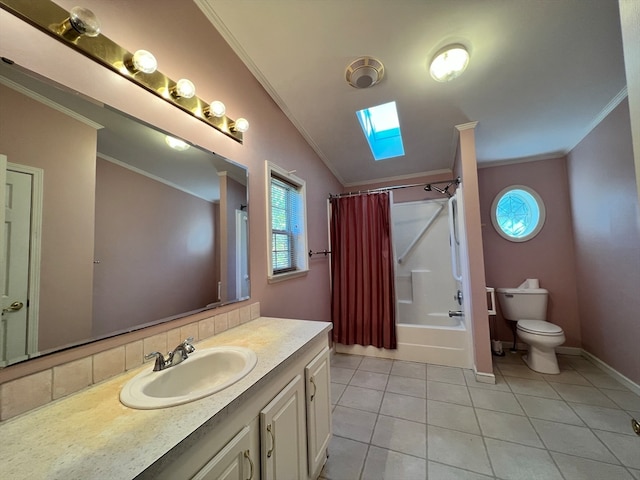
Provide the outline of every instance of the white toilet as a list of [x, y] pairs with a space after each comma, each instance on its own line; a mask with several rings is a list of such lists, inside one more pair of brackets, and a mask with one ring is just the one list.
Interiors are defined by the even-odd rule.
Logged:
[[517, 323], [517, 334], [520, 339], [529, 346], [528, 354], [522, 357], [531, 370], [547, 374], [556, 374], [560, 373], [555, 352], [555, 348], [564, 343], [566, 339], [562, 327], [546, 321], [546, 314], [548, 298], [548, 290], [539, 287], [538, 279], [528, 279], [517, 288], [497, 288], [498, 300], [503, 314], [506, 319]]

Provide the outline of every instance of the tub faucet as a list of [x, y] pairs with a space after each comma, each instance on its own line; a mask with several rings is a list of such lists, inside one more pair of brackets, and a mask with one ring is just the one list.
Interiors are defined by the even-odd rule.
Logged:
[[448, 313], [449, 317], [460, 317], [464, 316], [464, 311], [451, 311], [451, 309]]

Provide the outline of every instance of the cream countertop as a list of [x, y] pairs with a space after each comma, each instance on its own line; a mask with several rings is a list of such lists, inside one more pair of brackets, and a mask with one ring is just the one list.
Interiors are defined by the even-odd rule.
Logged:
[[258, 356], [256, 367], [242, 380], [220, 392], [187, 404], [157, 410], [137, 410], [126, 407], [119, 402], [119, 391], [128, 380], [144, 369], [152, 368], [152, 362], [24, 415], [0, 424], [0, 476], [4, 479], [118, 479], [134, 478], [206, 422], [214, 418], [224, 417], [229, 407], [238, 405], [254, 389], [281, 365], [301, 351], [308, 343], [329, 331], [331, 323], [262, 317], [195, 344], [200, 349], [221, 345], [243, 346], [252, 349]]

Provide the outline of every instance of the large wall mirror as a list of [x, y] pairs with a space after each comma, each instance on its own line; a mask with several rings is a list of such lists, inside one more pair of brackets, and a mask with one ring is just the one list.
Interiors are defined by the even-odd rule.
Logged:
[[3, 309], [0, 332], [0, 367], [33, 357], [249, 298], [247, 214], [247, 168], [190, 144], [184, 151], [169, 148], [165, 133], [100, 103], [47, 80], [4, 60], [0, 64], [0, 163], [2, 211], [5, 229], [0, 241], [0, 277]]

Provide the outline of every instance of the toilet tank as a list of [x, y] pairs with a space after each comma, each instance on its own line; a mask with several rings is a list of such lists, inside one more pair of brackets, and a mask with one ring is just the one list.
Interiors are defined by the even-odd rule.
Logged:
[[503, 316], [507, 319], [515, 321], [524, 319], [537, 320], [546, 320], [546, 316], [548, 297], [548, 290], [540, 288], [497, 288], [496, 291]]

